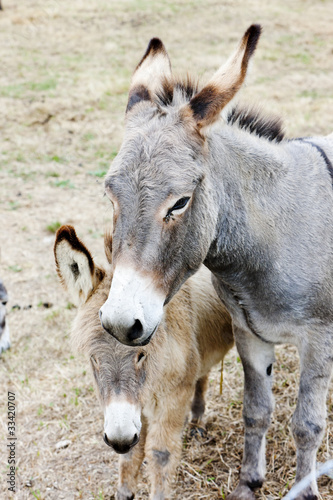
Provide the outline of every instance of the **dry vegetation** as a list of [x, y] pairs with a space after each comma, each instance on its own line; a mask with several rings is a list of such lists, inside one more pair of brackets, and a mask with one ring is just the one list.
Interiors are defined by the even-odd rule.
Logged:
[[[166, 44], [176, 71], [209, 74], [227, 57], [242, 33], [251, 22], [261, 22], [265, 29], [242, 100], [260, 101], [266, 109], [283, 115], [289, 135], [325, 134], [333, 131], [333, 49], [332, 40], [333, 10], [331, 1], [298, 0], [274, 2], [227, 0], [188, 1], [110, 0], [3, 0], [4, 11], [0, 13], [0, 143], [1, 275], [10, 294], [9, 312], [13, 348], [0, 359], [1, 413], [0, 442], [1, 471], [0, 498], [13, 498], [6, 489], [6, 392], [9, 387], [16, 391], [17, 405], [19, 499], [106, 499], [114, 494], [117, 477], [117, 458], [102, 442], [103, 417], [97, 405], [90, 373], [84, 360], [70, 352], [68, 333], [75, 312], [57, 281], [52, 251], [55, 230], [60, 223], [72, 223], [99, 261], [103, 261], [102, 234], [110, 219], [109, 205], [103, 198], [103, 177], [120, 144], [130, 75], [151, 36], [160, 36]], [[212, 374], [207, 412], [207, 436], [199, 442], [185, 434], [183, 459], [175, 482], [176, 499], [222, 499], [236, 484], [240, 467], [243, 438], [242, 417], [242, 368], [234, 350], [226, 359], [223, 397], [219, 396], [219, 369]], [[295, 450], [289, 426], [295, 403], [298, 374], [298, 359], [293, 347], [277, 348], [275, 379], [276, 408], [268, 437], [267, 455], [268, 465], [267, 482], [257, 499], [279, 499], [285, 494], [295, 478]], [[322, 462], [333, 456], [333, 401], [331, 392], [328, 402], [328, 429], [317, 459]], [[319, 480], [322, 499], [333, 498], [333, 481], [325, 477]], [[148, 498], [144, 469], [137, 498]], [[68, 439], [69, 447], [56, 449], [57, 442]]]

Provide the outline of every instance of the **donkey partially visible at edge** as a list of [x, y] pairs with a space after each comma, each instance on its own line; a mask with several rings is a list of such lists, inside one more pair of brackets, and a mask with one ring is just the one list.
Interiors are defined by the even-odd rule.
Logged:
[[205, 396], [209, 371], [213, 365], [222, 360], [233, 344], [233, 340], [230, 316], [218, 298], [211, 283], [210, 272], [203, 267], [179, 292], [166, 308], [156, 336], [147, 347], [127, 347], [120, 343], [103, 330], [99, 318], [99, 310], [109, 294], [112, 276], [95, 265], [89, 252], [78, 238], [72, 226], [64, 226], [56, 233], [55, 254], [59, 276], [74, 298], [81, 306], [72, 329], [72, 344], [89, 357], [95, 378], [98, 393], [105, 415], [104, 441], [117, 452], [123, 454], [119, 461], [119, 485], [116, 500], [133, 500], [140, 466], [145, 455], [148, 459], [148, 473], [152, 487], [151, 498], [157, 500], [169, 499], [171, 482], [180, 458], [182, 444], [181, 436], [187, 414], [192, 408], [192, 423], [199, 424], [205, 409]]
[[11, 345], [10, 340], [9, 328], [6, 315], [7, 317], [6, 305], [8, 301], [8, 296], [7, 291], [1, 279], [0, 280], [0, 353], [10, 348]]
[[273, 411], [272, 372], [275, 344], [290, 343], [297, 346], [300, 357], [300, 383], [297, 406], [292, 421], [292, 430], [297, 448], [297, 482], [310, 473], [312, 481], [298, 499], [315, 500], [318, 494], [315, 476], [317, 450], [325, 432], [326, 400], [333, 362], [333, 136], [285, 140], [278, 120], [262, 118], [258, 112], [235, 108], [226, 108], [242, 85], [261, 32], [260, 26], [254, 24], [246, 31], [236, 52], [201, 90], [189, 81], [179, 82], [172, 75], [170, 61], [161, 40], [152, 39], [133, 76], [128, 100], [126, 126], [123, 144], [106, 177], [105, 188], [114, 208], [113, 241], [113, 279], [108, 299], [101, 309], [101, 319], [104, 329], [124, 344], [140, 346], [148, 343], [157, 329], [164, 307], [183, 283], [204, 263], [214, 274], [213, 282], [220, 298], [231, 314], [235, 339], [245, 372], [244, 408], [245, 446], [239, 485], [229, 498], [235, 500], [255, 498], [253, 489], [261, 486], [265, 476], [265, 436]]

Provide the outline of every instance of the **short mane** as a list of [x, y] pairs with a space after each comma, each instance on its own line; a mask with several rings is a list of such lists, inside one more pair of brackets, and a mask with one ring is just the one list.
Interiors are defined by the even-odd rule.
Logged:
[[247, 131], [260, 137], [263, 137], [271, 141], [281, 142], [284, 138], [284, 133], [282, 120], [278, 117], [274, 116], [265, 116], [258, 108], [247, 108], [236, 105], [229, 113], [227, 117], [227, 123], [231, 125], [235, 125], [239, 128]]
[[162, 87], [156, 95], [156, 100], [159, 105], [167, 107], [168, 106], [172, 106], [179, 103], [179, 98], [185, 103], [190, 101], [192, 97], [196, 95], [200, 91], [198, 81], [196, 81], [188, 75], [184, 78], [166, 79], [162, 82]]
[[[270, 141], [280, 142], [284, 139], [285, 133], [284, 133], [282, 120], [278, 117], [274, 116], [267, 116], [257, 108], [251, 107], [247, 107], [236, 105], [229, 112], [227, 116], [227, 124], [234, 125], [243, 130], [245, 130], [260, 137], [263, 137]], [[188, 75], [182, 79], [165, 79], [162, 83], [162, 87], [155, 96], [155, 103], [162, 107], [170, 107], [189, 102], [200, 90], [198, 81]]]

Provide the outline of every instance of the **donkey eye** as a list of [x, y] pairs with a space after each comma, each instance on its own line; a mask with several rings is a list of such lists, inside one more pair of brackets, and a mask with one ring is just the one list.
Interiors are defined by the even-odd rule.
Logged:
[[168, 221], [173, 212], [177, 211], [181, 213], [183, 213], [179, 211], [184, 211], [185, 208], [187, 204], [190, 199], [190, 197], [183, 197], [176, 202], [172, 208], [168, 209], [165, 219]]
[[163, 220], [163, 221], [167, 223], [171, 220], [169, 219], [175, 220], [173, 217], [175, 211], [175, 215], [179, 215], [183, 213], [186, 209], [186, 207], [190, 199], [190, 197], [182, 197], [170, 208], [168, 210]]
[[171, 209], [169, 209], [169, 212], [176, 211], [174, 210], [179, 210], [185, 207], [190, 199], [190, 197], [184, 197], [180, 199], [179, 199]]

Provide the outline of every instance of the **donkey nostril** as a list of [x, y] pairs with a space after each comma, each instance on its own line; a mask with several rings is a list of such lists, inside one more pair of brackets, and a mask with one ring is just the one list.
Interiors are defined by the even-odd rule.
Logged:
[[111, 443], [110, 443], [106, 434], [105, 432], [103, 436], [104, 441], [108, 446], [112, 447]]
[[132, 442], [131, 447], [135, 445], [136, 445], [139, 440], [139, 438], [137, 434], [135, 434]]
[[131, 341], [136, 339], [142, 336], [143, 331], [143, 327], [141, 322], [139, 321], [141, 320], [136, 319], [134, 323], [128, 332], [128, 339]]

